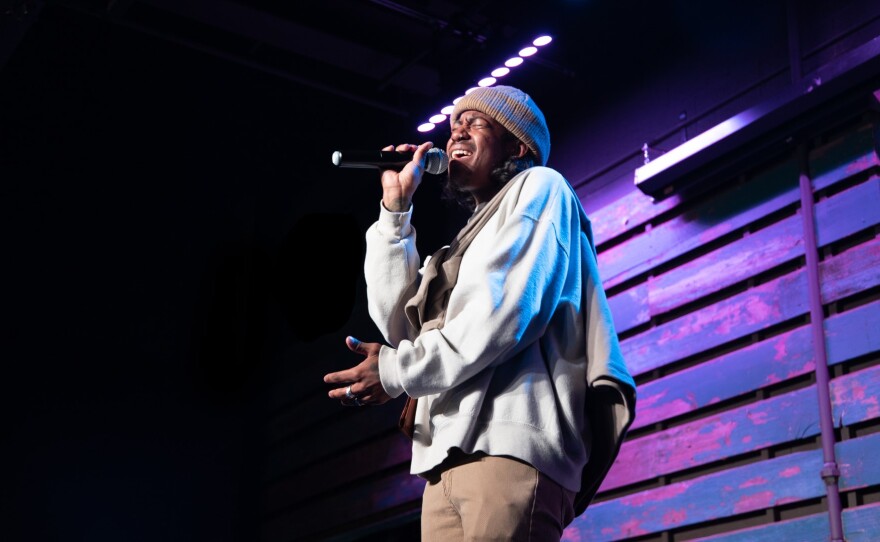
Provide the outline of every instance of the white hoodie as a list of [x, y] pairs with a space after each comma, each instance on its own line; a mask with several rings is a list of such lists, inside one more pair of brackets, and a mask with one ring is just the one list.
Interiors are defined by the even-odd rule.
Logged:
[[[516, 457], [527, 462], [569, 490], [578, 491], [591, 444], [585, 414], [588, 348], [595, 322], [602, 333], [600, 350], [616, 350], [617, 340], [598, 276], [591, 232], [576, 194], [557, 171], [539, 165], [517, 175], [495, 214], [478, 233], [463, 256], [456, 283], [449, 298], [443, 327], [419, 334], [404, 315], [404, 306], [417, 290], [423, 268], [416, 247], [411, 210], [393, 214], [380, 205], [380, 218], [368, 229], [365, 274], [370, 315], [391, 347], [383, 346], [379, 358], [380, 378], [387, 393], [394, 398], [404, 393], [418, 399], [410, 473], [422, 474], [441, 463], [450, 448]], [[600, 363], [616, 363], [611, 374], [631, 385], [631, 378], [619, 359]], [[587, 303], [599, 315], [587, 317]]]

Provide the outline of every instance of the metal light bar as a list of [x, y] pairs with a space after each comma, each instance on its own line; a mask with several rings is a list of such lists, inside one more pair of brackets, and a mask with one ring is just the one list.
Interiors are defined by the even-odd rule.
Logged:
[[880, 82], [880, 37], [876, 37], [803, 79], [810, 82], [803, 87], [792, 87], [790, 92], [738, 114], [636, 169], [634, 176], [635, 185], [644, 193], [658, 200], [695, 185], [710, 182], [714, 175], [716, 182], [720, 168], [755, 159], [757, 155], [780, 151], [789, 146], [799, 131], [832, 115], [842, 115], [841, 109], [864, 106], [863, 98], [870, 98]]

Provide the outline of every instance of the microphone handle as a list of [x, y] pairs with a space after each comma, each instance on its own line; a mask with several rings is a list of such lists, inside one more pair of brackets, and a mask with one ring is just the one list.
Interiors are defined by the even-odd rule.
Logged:
[[[381, 151], [343, 150], [332, 153], [332, 163], [339, 167], [365, 169], [392, 169], [398, 171], [411, 161], [414, 154], [413, 152]], [[442, 149], [436, 148], [430, 148], [425, 155], [425, 169], [428, 174], [439, 174], [445, 172], [448, 166], [448, 157]]]

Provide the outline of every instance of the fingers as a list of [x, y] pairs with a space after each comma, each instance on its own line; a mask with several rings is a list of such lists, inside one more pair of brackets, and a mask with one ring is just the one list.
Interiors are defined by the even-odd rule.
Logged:
[[414, 144], [400, 144], [395, 147], [396, 152], [415, 152], [418, 148], [418, 146]]
[[349, 335], [346, 339], [346, 344], [349, 349], [354, 352], [366, 355], [367, 352], [364, 350], [362, 341]]
[[356, 367], [345, 370], [327, 374], [324, 377], [324, 382], [330, 384], [347, 384], [356, 382], [360, 379], [359, 372]]
[[418, 146], [410, 145], [412, 151], [414, 152], [413, 157], [413, 161], [422, 164], [425, 154], [429, 149], [433, 147], [433, 142], [427, 141]]
[[359, 390], [356, 383], [349, 386], [334, 389], [327, 393], [331, 399], [339, 400], [345, 406], [367, 406], [373, 403], [376, 398], [376, 394], [367, 389]]
[[[383, 151], [389, 151], [393, 150], [397, 152], [410, 152], [417, 153], [421, 151], [422, 155], [429, 149], [433, 147], [433, 142], [427, 141], [417, 145], [409, 143], [394, 145], [388, 145], [382, 148]], [[415, 156], [421, 156], [420, 154]]]
[[344, 406], [364, 406], [383, 403], [390, 399], [382, 386], [378, 369], [379, 354], [383, 345], [379, 343], [372, 343], [364, 342], [352, 336], [347, 336], [345, 340], [347, 348], [352, 351], [365, 357], [357, 366], [348, 369], [326, 374], [323, 379], [325, 383], [339, 385], [327, 393], [331, 399], [339, 400]]

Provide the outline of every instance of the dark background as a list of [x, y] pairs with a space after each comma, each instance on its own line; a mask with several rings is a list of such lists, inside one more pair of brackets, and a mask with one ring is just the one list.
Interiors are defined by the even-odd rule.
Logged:
[[[0, 538], [7, 540], [258, 540], [262, 426], [285, 401], [286, 389], [323, 389], [319, 378], [297, 383], [300, 365], [322, 363], [330, 372], [354, 363], [343, 342], [345, 334], [380, 340], [363, 310], [363, 232], [376, 217], [381, 193], [375, 171], [338, 170], [329, 163], [333, 149], [372, 148], [421, 138], [414, 126], [540, 30], [558, 31], [546, 57], [507, 82], [530, 92], [546, 113], [554, 136], [550, 165], [559, 168], [580, 191], [588, 212], [629, 191], [644, 142], [667, 150], [792, 83], [790, 56], [793, 39], [805, 74], [838, 44], [862, 41], [879, 17], [870, 2], [617, 2], [432, 2], [395, 4], [434, 17], [426, 29], [375, 2], [230, 2], [272, 17], [265, 27], [230, 15], [220, 32], [210, 2], [178, 2], [198, 9], [203, 17], [172, 14], [166, 1], [2, 2], [0, 93], [0, 229], [2, 236], [2, 468], [0, 479]], [[439, 182], [430, 179], [417, 194], [415, 221], [423, 254], [436, 248], [457, 230], [463, 215], [438, 203]], [[283, 39], [260, 41], [279, 20], [345, 39], [353, 48], [332, 50], [332, 44], [297, 45]], [[360, 46], [400, 56], [399, 72], [343, 68]], [[335, 60], [317, 61], [311, 46]], [[446, 136], [429, 136], [442, 146]]]

